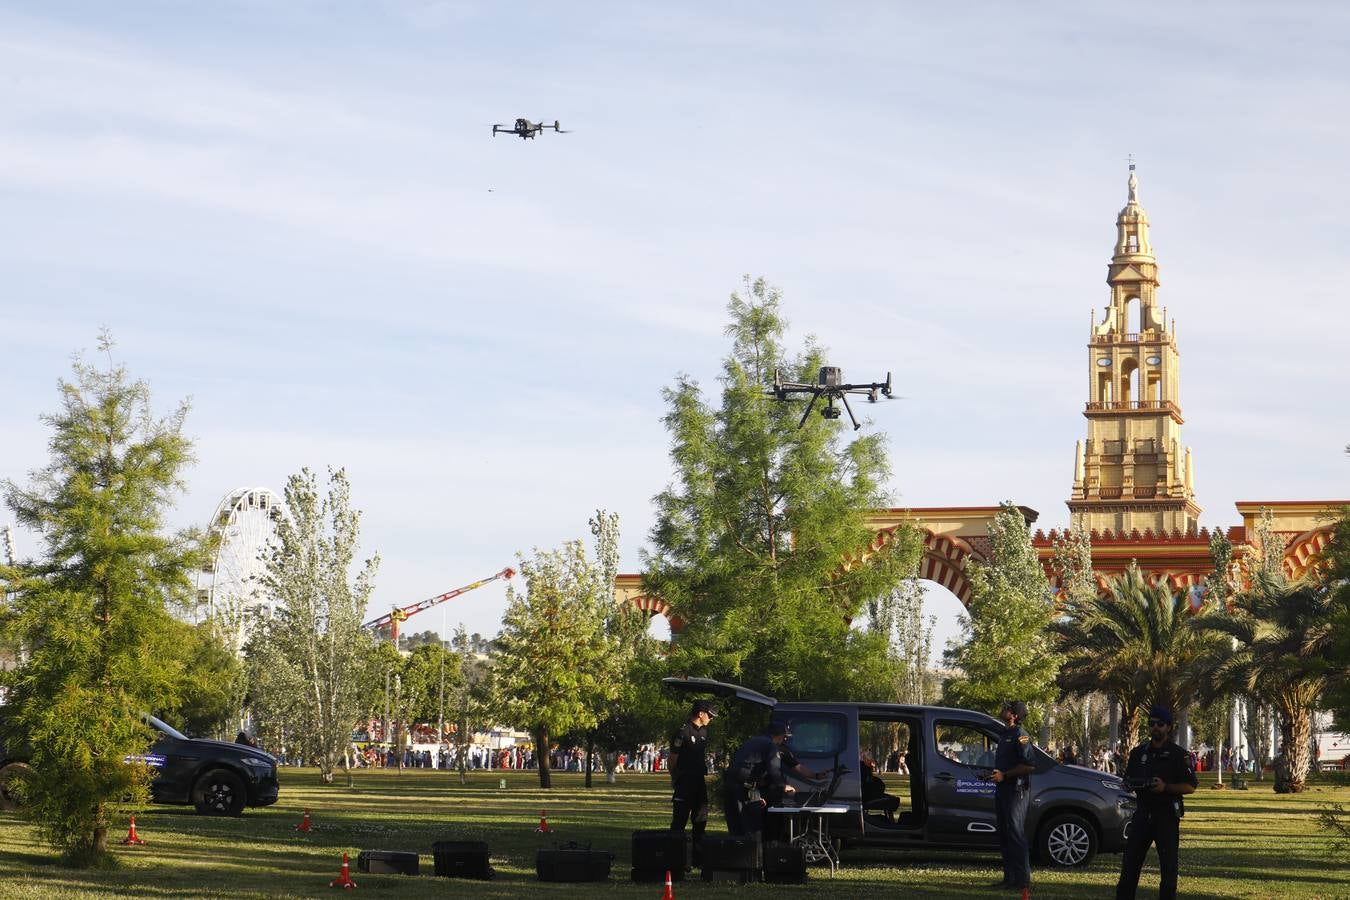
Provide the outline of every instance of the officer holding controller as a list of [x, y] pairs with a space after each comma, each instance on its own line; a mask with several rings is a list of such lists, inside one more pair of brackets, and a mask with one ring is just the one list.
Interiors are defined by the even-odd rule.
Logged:
[[1157, 704], [1150, 711], [1148, 721], [1150, 740], [1131, 751], [1124, 775], [1126, 786], [1136, 792], [1138, 806], [1131, 821], [1116, 894], [1117, 900], [1131, 900], [1135, 897], [1141, 869], [1150, 844], [1156, 843], [1161, 873], [1159, 897], [1163, 900], [1177, 897], [1179, 824], [1184, 812], [1183, 796], [1195, 792], [1197, 779], [1189, 754], [1171, 740], [1173, 718], [1171, 709]]
[[996, 820], [1004, 866], [1004, 879], [994, 887], [1021, 889], [1030, 887], [1030, 854], [1025, 829], [1029, 792], [1029, 776], [1034, 772], [1032, 747], [1029, 734], [1019, 725], [1028, 712], [1024, 701], [1007, 700], [1003, 705], [1000, 716], [1006, 727], [1000, 737], [990, 778], [995, 784]]

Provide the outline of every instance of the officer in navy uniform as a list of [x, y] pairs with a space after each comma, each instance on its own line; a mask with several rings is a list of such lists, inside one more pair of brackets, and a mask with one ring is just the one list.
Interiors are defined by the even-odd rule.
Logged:
[[1026, 702], [1009, 700], [1004, 703], [1000, 715], [1005, 727], [999, 738], [991, 778], [995, 785], [996, 818], [1004, 869], [1004, 878], [995, 887], [1017, 889], [1030, 888], [1030, 852], [1025, 827], [1029, 793], [1029, 776], [1034, 772], [1032, 747], [1029, 733], [1019, 725], [1027, 713]]
[[1170, 708], [1156, 704], [1150, 711], [1148, 721], [1150, 740], [1131, 750], [1124, 774], [1127, 782], [1136, 781], [1143, 786], [1135, 788], [1138, 805], [1130, 824], [1116, 896], [1120, 900], [1131, 900], [1135, 897], [1141, 869], [1150, 844], [1156, 843], [1161, 874], [1159, 897], [1163, 900], [1177, 897], [1179, 825], [1184, 809], [1182, 797], [1195, 791], [1197, 780], [1190, 754], [1171, 740], [1173, 718]]
[[715, 709], [707, 700], [699, 700], [693, 704], [687, 721], [670, 738], [668, 766], [672, 781], [673, 816], [670, 831], [683, 833], [686, 823], [692, 819], [692, 862], [697, 866], [700, 861], [702, 838], [706, 828], [708, 812], [708, 798], [706, 784], [706, 758], [707, 726], [717, 714]]
[[764, 795], [780, 795], [793, 793], [795, 789], [788, 783], [782, 771], [780, 749], [790, 732], [784, 722], [770, 722], [765, 734], [750, 738], [736, 751], [726, 771], [724, 781], [725, 796], [724, 807], [729, 833], [759, 838], [763, 827], [764, 809], [768, 807]]

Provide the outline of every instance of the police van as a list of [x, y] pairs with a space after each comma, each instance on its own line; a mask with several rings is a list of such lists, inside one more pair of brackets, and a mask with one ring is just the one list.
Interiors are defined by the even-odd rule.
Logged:
[[[769, 710], [770, 720], [790, 725], [789, 749], [810, 771], [836, 771], [827, 803], [847, 807], [847, 813], [830, 816], [829, 833], [844, 845], [894, 849], [999, 851], [993, 784], [988, 778], [1003, 723], [984, 713], [943, 707], [851, 702], [783, 702], [744, 687], [708, 679], [679, 677], [662, 679], [663, 687], [675, 692], [740, 700]], [[1046, 865], [1065, 867], [1086, 866], [1099, 852], [1122, 853], [1136, 801], [1119, 777], [1081, 766], [1061, 764], [1036, 747], [1026, 826], [1034, 851]], [[864, 753], [875, 758], [881, 769], [889, 759], [902, 764], [908, 775], [879, 771], [888, 794], [900, 803], [864, 801], [861, 769]], [[792, 777], [793, 785], [803, 794], [821, 786]]]

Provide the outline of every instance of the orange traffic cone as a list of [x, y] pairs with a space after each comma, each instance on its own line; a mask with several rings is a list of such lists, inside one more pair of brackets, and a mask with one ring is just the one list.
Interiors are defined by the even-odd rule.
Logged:
[[350, 878], [349, 855], [344, 852], [339, 877], [330, 883], [330, 888], [334, 888], [339, 887], [347, 889], [356, 888], [357, 884]]
[[310, 833], [312, 829], [309, 809], [305, 807], [303, 815], [302, 822], [294, 829], [303, 833]]
[[545, 810], [541, 809], [541, 815], [540, 822], [535, 831], [535, 833], [552, 833], [555, 831], [548, 824]]
[[661, 900], [674, 900], [671, 870], [667, 870], [664, 891], [660, 899]]
[[146, 842], [138, 836], [134, 816], [131, 816], [128, 835], [120, 842], [125, 845], [144, 845]]

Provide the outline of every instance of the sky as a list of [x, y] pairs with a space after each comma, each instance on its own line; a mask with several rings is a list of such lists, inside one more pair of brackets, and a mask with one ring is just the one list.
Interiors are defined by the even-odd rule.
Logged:
[[[1132, 153], [1161, 274], [1160, 301], [1177, 321], [1185, 442], [1193, 447], [1203, 524], [1236, 524], [1235, 501], [1350, 497], [1350, 366], [1346, 362], [1350, 180], [1350, 7], [1337, 3], [811, 3], [677, 4], [386, 2], [41, 2], [0, 8], [0, 477], [22, 482], [49, 459], [42, 415], [58, 407], [57, 382], [108, 327], [118, 361], [149, 384], [163, 413], [187, 397], [197, 460], [170, 516], [173, 525], [205, 525], [222, 496], [242, 487], [280, 488], [300, 468], [346, 467], [363, 520], [363, 548], [382, 557], [371, 614], [489, 576], [525, 552], [584, 536], [596, 508], [620, 514], [624, 571], [638, 572], [656, 495], [672, 477], [661, 390], [685, 372], [715, 394], [730, 295], [749, 273], [782, 289], [792, 348], [813, 334], [851, 379], [893, 375], [900, 400], [868, 409], [868, 428], [888, 437], [892, 506], [1026, 504], [1045, 528], [1066, 525], [1075, 441], [1086, 434], [1088, 324], [1108, 301], [1105, 278]], [[496, 633], [506, 598], [498, 581], [404, 625]], [[558, 122], [571, 133], [523, 141], [490, 129], [519, 117]], [[940, 590], [931, 597], [943, 643], [959, 605]], [[38, 535], [17, 532], [19, 556], [38, 552]]]

